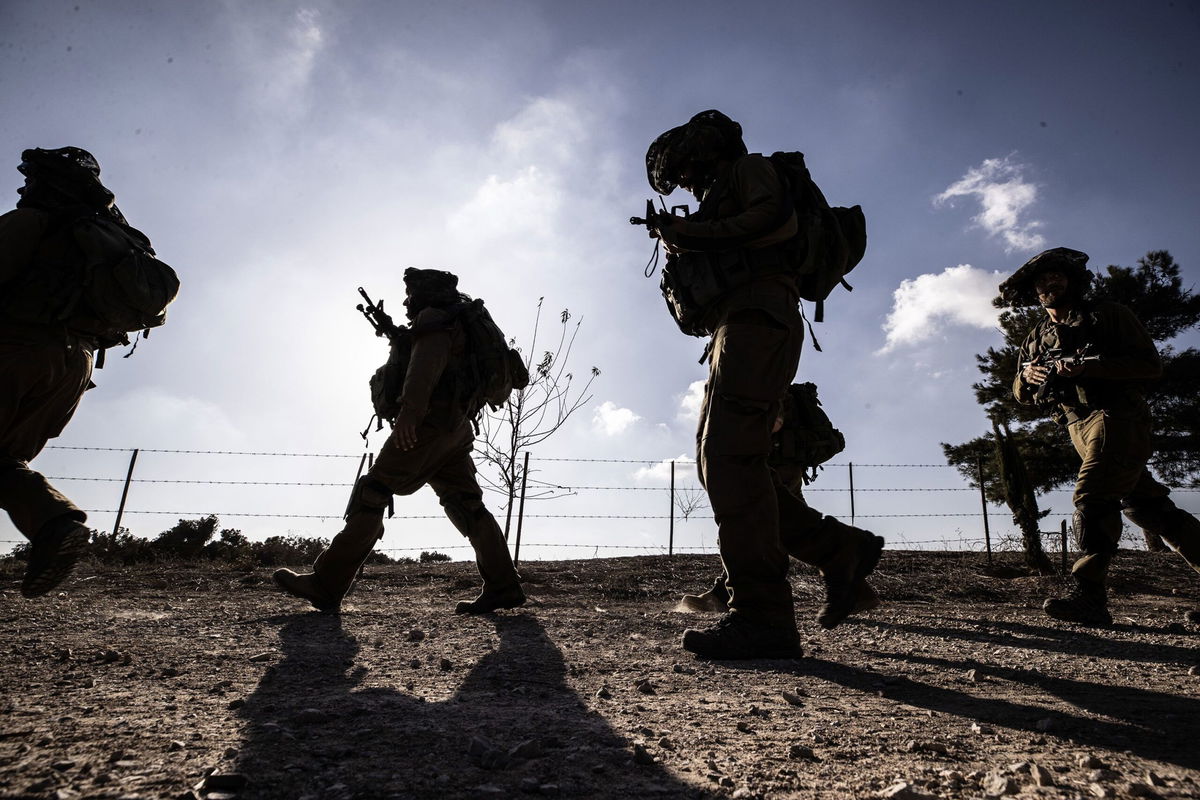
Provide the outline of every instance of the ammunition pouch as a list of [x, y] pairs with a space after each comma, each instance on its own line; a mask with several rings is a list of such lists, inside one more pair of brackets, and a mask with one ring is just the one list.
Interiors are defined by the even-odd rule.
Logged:
[[786, 272], [789, 268], [789, 262], [782, 248], [776, 246], [759, 249], [739, 249], [714, 252], [690, 251], [670, 256], [662, 271], [660, 288], [670, 314], [682, 332], [690, 336], [704, 337], [711, 333], [703, 323], [719, 299], [732, 290], [745, 285], [762, 276]]

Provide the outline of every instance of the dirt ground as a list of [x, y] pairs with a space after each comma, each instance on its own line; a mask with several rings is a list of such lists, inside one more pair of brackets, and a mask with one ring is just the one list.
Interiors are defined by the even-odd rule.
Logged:
[[0, 574], [0, 613], [6, 657], [0, 713], [0, 796], [8, 798], [255, 798], [694, 797], [771, 798], [1200, 797], [1200, 630], [1181, 624], [1183, 610], [1200, 607], [1200, 579], [1174, 556], [1122, 552], [1114, 576], [1116, 626], [1101, 632], [1044, 618], [1037, 606], [1057, 580], [1025, 576], [1016, 568], [987, 569], [979, 554], [887, 553], [874, 580], [886, 604], [827, 633], [810, 621], [822, 588], [811, 570], [792, 575], [807, 656], [797, 661], [698, 662], [678, 647], [680, 631], [707, 618], [673, 610], [680, 591], [705, 588], [719, 567], [714, 556], [650, 557], [523, 564], [531, 602], [524, 609], [476, 618], [455, 617], [452, 602], [476, 593], [475, 567], [467, 563], [370, 567], [339, 616], [316, 613], [273, 589], [268, 572], [174, 566], [124, 571], [83, 566], [56, 596], [28, 602], [16, 592], [17, 573]]

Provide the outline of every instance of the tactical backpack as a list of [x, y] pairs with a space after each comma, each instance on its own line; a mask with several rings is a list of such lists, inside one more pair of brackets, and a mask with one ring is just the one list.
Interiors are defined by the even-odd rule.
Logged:
[[784, 398], [783, 425], [772, 437], [772, 450], [767, 461], [778, 472], [793, 473], [798, 470], [800, 479], [805, 485], [814, 480], [821, 466], [845, 449], [845, 436], [831, 423], [818, 398], [816, 385], [810, 382], [790, 385]]
[[812, 179], [801, 152], [775, 152], [769, 158], [787, 189], [797, 216], [798, 232], [792, 240], [783, 246], [792, 252], [793, 267], [799, 276], [799, 291], [802, 298], [815, 303], [815, 321], [822, 322], [824, 315], [824, 301], [839, 284], [852, 291], [845, 277], [862, 259], [866, 246], [866, 228], [865, 217], [860, 206], [844, 207], [831, 207], [820, 189]]
[[166, 309], [178, 293], [179, 281], [173, 269], [156, 257], [147, 237], [135, 228], [106, 216], [89, 214], [64, 223], [62, 227], [80, 248], [82, 258], [68, 261], [40, 263], [6, 286], [2, 309], [7, 316], [23, 321], [40, 323], [78, 321], [110, 343], [129, 341], [126, 334], [161, 326], [166, 320]]
[[[441, 380], [452, 382], [454, 402], [470, 417], [476, 417], [485, 405], [495, 410], [505, 403], [513, 391], [523, 389], [529, 384], [529, 374], [519, 352], [512, 348], [488, 312], [481, 298], [446, 309], [451, 316], [444, 324], [449, 326], [455, 320], [461, 322], [467, 340], [463, 362], [458, 373], [446, 373]], [[413, 327], [400, 327], [401, 335], [392, 337], [388, 361], [376, 370], [369, 381], [373, 410], [380, 420], [394, 421], [400, 410], [400, 399], [411, 358], [413, 339], [429, 331]]]
[[466, 409], [471, 416], [476, 416], [485, 405], [495, 410], [505, 403], [514, 390], [527, 388], [530, 377], [520, 353], [512, 347], [485, 307], [483, 300], [477, 298], [464, 305], [457, 315], [462, 322], [467, 338], [466, 367]]
[[[784, 186], [787, 202], [781, 209], [776, 227], [782, 226], [795, 213], [799, 230], [792, 238], [777, 245], [752, 250], [737, 248], [721, 251], [685, 251], [669, 258], [661, 273], [660, 288], [669, 312], [682, 332], [695, 336], [708, 336], [704, 322], [713, 304], [728, 292], [766, 274], [790, 273], [796, 276], [800, 297], [815, 303], [814, 321], [824, 320], [824, 301], [838, 284], [852, 290], [845, 277], [859, 262], [865, 253], [866, 241], [865, 217], [859, 205], [848, 208], [830, 206], [805, 166], [803, 154], [798, 152], [776, 152], [768, 158]], [[631, 222], [645, 222], [634, 218]]]

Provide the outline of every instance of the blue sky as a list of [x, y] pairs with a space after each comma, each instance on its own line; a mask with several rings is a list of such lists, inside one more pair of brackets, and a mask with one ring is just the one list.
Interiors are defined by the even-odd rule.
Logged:
[[[1131, 263], [1150, 249], [1170, 249], [1191, 285], [1200, 266], [1197, 65], [1200, 6], [1181, 2], [930, 3], [926, 2], [759, 3], [381, 2], [0, 2], [0, 155], [14, 168], [0, 185], [0, 206], [15, 204], [20, 150], [74, 144], [95, 152], [123, 210], [182, 276], [183, 289], [164, 326], [128, 360], [110, 359], [58, 446], [347, 454], [342, 460], [142, 453], [136, 478], [333, 484], [352, 480], [369, 409], [365, 380], [386, 353], [354, 310], [359, 284], [399, 305], [404, 266], [442, 266], [460, 273], [464, 291], [483, 297], [509, 335], [527, 339], [537, 298], [583, 322], [573, 367], [601, 367], [593, 398], [534, 458], [667, 459], [692, 452], [689, 402], [701, 378], [700, 342], [677, 333], [643, 268], [651, 242], [625, 222], [650, 196], [641, 161], [650, 140], [700, 110], [717, 107], [742, 123], [751, 151], [802, 150], [831, 203], [863, 205], [868, 221], [868, 254], [816, 328], [824, 353], [805, 348], [799, 378], [813, 381], [850, 445], [837, 464], [942, 464], [939, 441], [963, 442], [986, 428], [969, 386], [977, 377], [972, 355], [999, 341], [989, 301], [998, 282], [1038, 249], [1064, 244], [1091, 253], [1093, 267]], [[129, 509], [224, 513], [223, 522], [257, 537], [284, 532], [328, 536], [335, 532], [346, 488], [137, 483]], [[526, 525], [527, 542], [659, 546], [665, 541], [665, 520], [537, 519]], [[539, 515], [662, 514], [667, 504], [662, 491], [588, 492], [526, 508]], [[979, 513], [977, 497], [962, 491], [858, 494], [857, 513]], [[664, 486], [637, 465], [539, 461], [540, 478], [568, 485]], [[977, 535], [977, 517], [861, 519], [896, 543]], [[49, 449], [37, 462], [48, 475], [121, 478], [129, 453]], [[857, 488], [962, 488], [950, 469], [860, 468]], [[391, 522], [384, 547], [450, 547], [462, 543], [444, 520]], [[89, 509], [115, 509], [120, 483], [64, 480], [60, 485]], [[848, 514], [847, 474], [829, 469], [811, 499], [826, 511]], [[167, 513], [125, 517], [133, 531], [150, 536], [174, 521]], [[680, 526], [681, 545], [713, 546], [711, 521]], [[436, 502], [427, 492], [397, 504], [401, 515], [437, 516]], [[545, 549], [530, 556], [591, 555], [587, 549]], [[235, 517], [232, 511], [304, 516]], [[1012, 526], [993, 508], [993, 527]]]

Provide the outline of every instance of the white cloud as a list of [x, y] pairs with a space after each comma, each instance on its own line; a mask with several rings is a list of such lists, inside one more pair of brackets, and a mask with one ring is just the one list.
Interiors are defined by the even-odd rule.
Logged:
[[671, 474], [671, 464], [674, 459], [676, 463], [676, 470], [677, 480], [681, 468], [692, 474], [694, 469], [694, 459], [690, 455], [682, 454], [673, 459], [666, 459], [647, 467], [640, 467], [633, 473], [633, 478], [638, 481], [662, 483], [669, 483]]
[[965, 264], [947, 268], [940, 274], [931, 273], [904, 280], [893, 294], [893, 307], [882, 326], [887, 338], [879, 353], [885, 353], [898, 346], [915, 344], [928, 340], [948, 325], [964, 325], [984, 329], [994, 328], [998, 323], [998, 310], [991, 306], [991, 299], [996, 296], [999, 283], [1007, 276], [1003, 272], [988, 272]]
[[1035, 204], [1038, 194], [1038, 186], [1024, 179], [1026, 166], [1009, 157], [988, 159], [978, 166], [970, 168], [965, 175], [935, 198], [935, 205], [950, 203], [961, 197], [973, 198], [980, 203], [982, 211], [971, 219], [991, 236], [998, 236], [1004, 241], [1006, 252], [1036, 250], [1045, 247], [1046, 240], [1037, 230], [1042, 227], [1042, 222], [1023, 218], [1024, 214]]
[[618, 407], [611, 401], [605, 401], [596, 408], [593, 417], [593, 427], [600, 432], [607, 436], [615, 436], [624, 432], [636, 422], [642, 418], [630, 409]]
[[282, 25], [274, 14], [263, 15], [254, 10], [236, 6], [231, 21], [240, 58], [239, 67], [246, 77], [244, 84], [251, 103], [266, 117], [282, 116], [293, 121], [300, 118], [308, 109], [308, 92], [321, 55], [329, 42], [322, 27], [320, 10], [310, 8], [298, 8]]
[[686, 391], [680, 398], [677, 420], [694, 423], [698, 422], [700, 410], [704, 393], [705, 380], [698, 380], [691, 383]]

